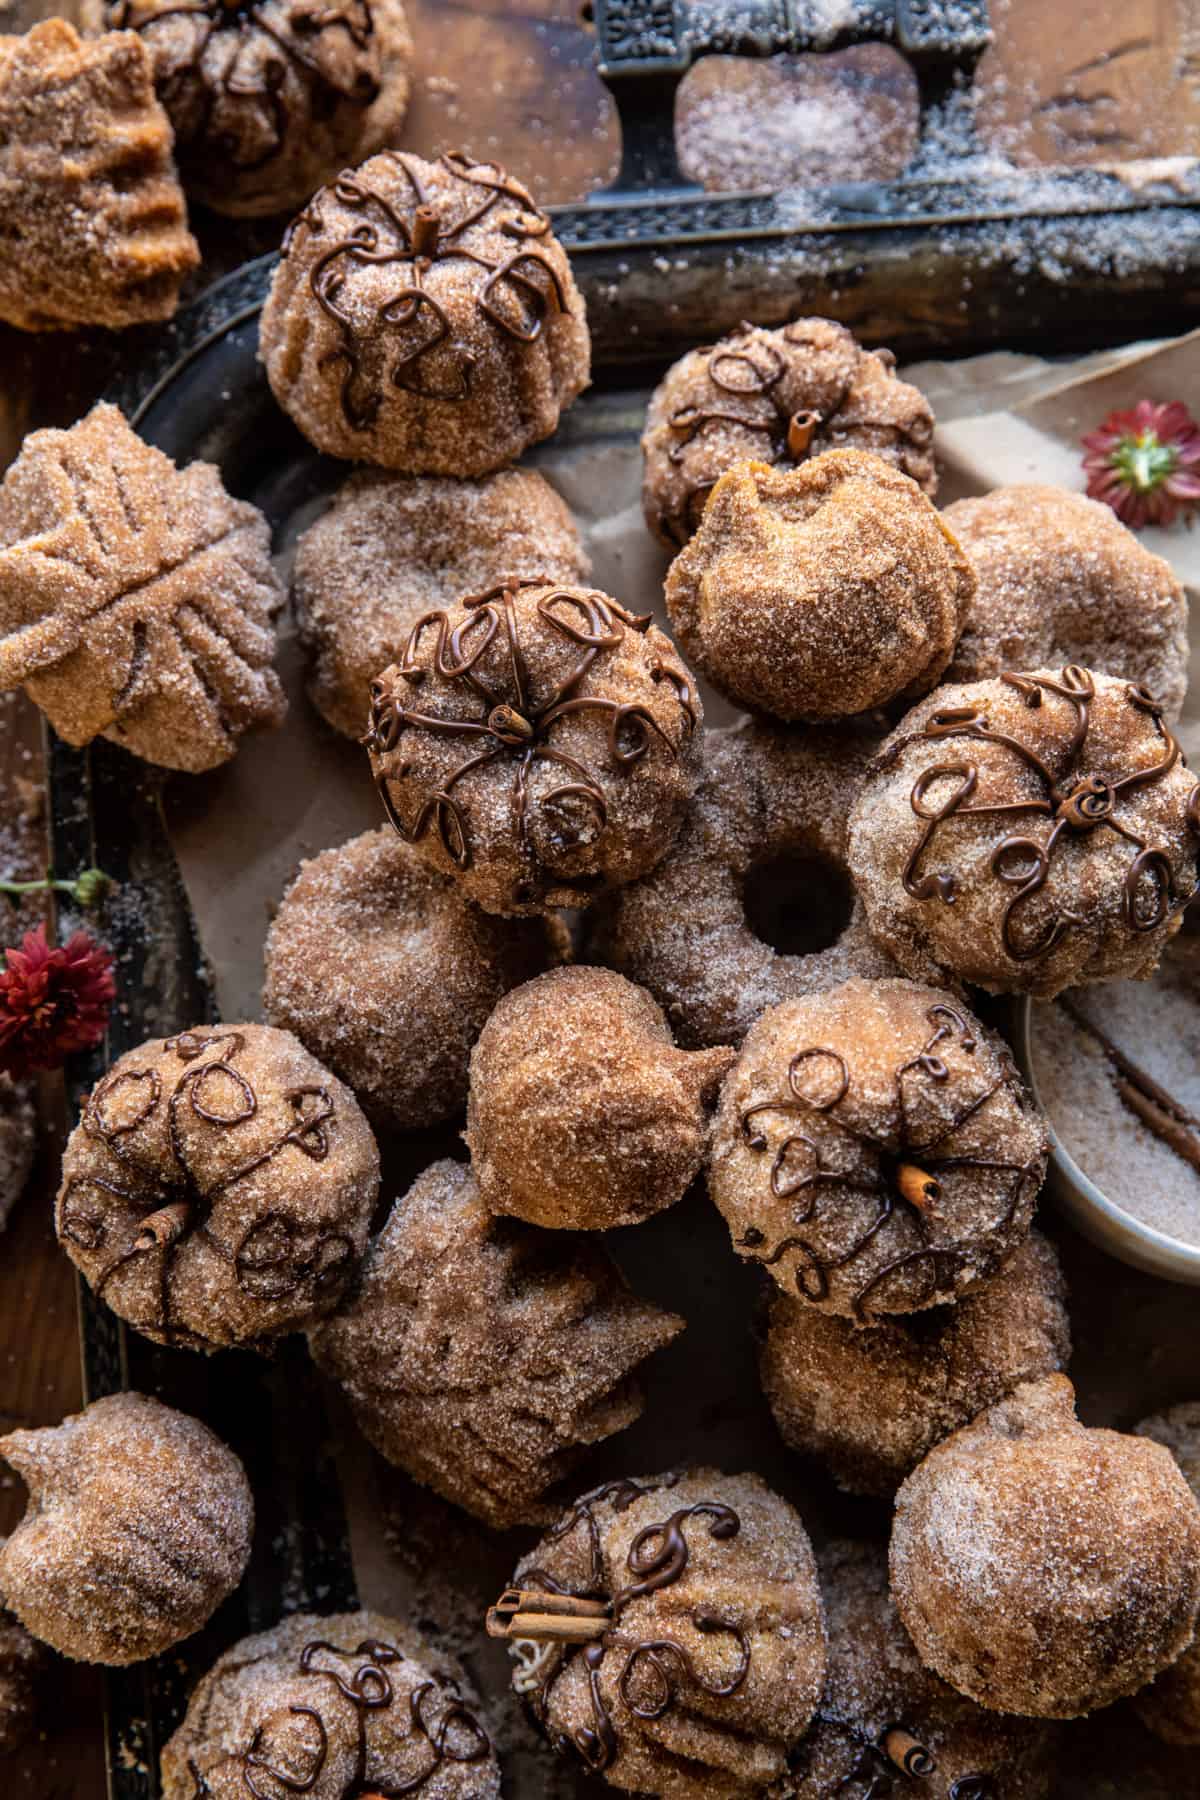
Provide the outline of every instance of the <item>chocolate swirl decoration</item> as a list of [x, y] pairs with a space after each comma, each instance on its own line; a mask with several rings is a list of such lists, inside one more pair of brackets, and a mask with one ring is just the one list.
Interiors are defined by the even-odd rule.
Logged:
[[144, 37], [152, 53], [169, 38], [158, 28], [180, 20], [191, 32], [182, 57], [172, 55], [156, 81], [159, 96], [175, 127], [178, 150], [185, 156], [218, 153], [239, 173], [253, 173], [268, 164], [284, 149], [289, 123], [289, 76], [307, 92], [314, 117], [327, 118], [340, 104], [365, 109], [379, 97], [378, 54], [370, 0], [117, 0], [106, 8], [106, 22], [112, 30], [132, 29]]
[[[281, 253], [286, 259], [300, 232], [327, 241], [307, 275], [311, 294], [338, 332], [338, 346], [323, 358], [321, 367], [341, 367], [340, 407], [350, 429], [368, 431], [376, 420], [386, 388], [391, 387], [426, 401], [461, 404], [472, 394], [475, 354], [453, 341], [453, 321], [445, 305], [427, 285], [431, 271], [454, 267], [454, 278], [471, 294], [478, 316], [513, 346], [531, 345], [540, 338], [549, 315], [570, 312], [562, 277], [537, 241], [550, 235], [550, 220], [522, 185], [501, 168], [448, 151], [437, 162], [453, 185], [428, 191], [413, 158], [391, 150], [372, 161], [385, 161], [401, 178], [408, 192], [403, 198], [370, 183], [360, 171], [346, 171], [319, 193], [288, 230]], [[396, 270], [396, 285], [364, 315], [363, 304], [349, 305], [357, 272], [385, 267]], [[324, 208], [330, 198], [360, 220], [351, 230], [330, 236]], [[384, 368], [368, 372], [371, 346], [383, 344]], [[490, 242], [499, 233], [514, 246], [504, 255], [489, 254]]]
[[[1152, 933], [1186, 906], [1198, 890], [1175, 893], [1171, 860], [1165, 849], [1151, 845], [1118, 816], [1122, 801], [1139, 790], [1162, 781], [1182, 759], [1179, 744], [1163, 720], [1160, 704], [1141, 687], [1127, 683], [1124, 695], [1132, 708], [1149, 716], [1163, 749], [1154, 765], [1111, 777], [1078, 774], [1078, 764], [1088, 745], [1096, 683], [1089, 672], [1073, 664], [1062, 671], [1060, 680], [1007, 673], [1001, 676], [1036, 711], [1049, 696], [1071, 709], [1057, 770], [1017, 737], [992, 727], [980, 705], [945, 708], [932, 714], [920, 732], [901, 741], [887, 756], [892, 762], [913, 742], [962, 739], [997, 745], [1014, 757], [1023, 775], [1032, 774], [1043, 791], [1037, 796], [974, 802], [981, 772], [975, 760], [955, 758], [923, 770], [911, 790], [911, 809], [923, 826], [902, 873], [905, 890], [915, 900], [955, 904], [959, 879], [953, 870], [929, 868], [942, 827], [950, 820], [1010, 818], [1047, 819], [1050, 828], [1043, 838], [1016, 831], [999, 842], [990, 859], [990, 873], [1013, 891], [1002, 913], [1001, 934], [1005, 952], [1015, 963], [1038, 961], [1051, 953], [1070, 929], [1088, 924], [1084, 915], [1060, 908], [1035, 931], [1023, 929], [1023, 910], [1047, 886], [1057, 849], [1065, 842], [1104, 829], [1127, 841], [1134, 849], [1122, 887], [1122, 918], [1129, 933]], [[1200, 825], [1200, 801], [1194, 788], [1186, 809], [1186, 820], [1195, 835]]]
[[[97, 1084], [84, 1107], [81, 1123], [86, 1134], [104, 1145], [120, 1165], [124, 1181], [96, 1175], [74, 1176], [64, 1192], [59, 1213], [62, 1236], [89, 1253], [104, 1248], [110, 1200], [120, 1201], [140, 1215], [140, 1226], [132, 1246], [113, 1255], [93, 1285], [99, 1299], [121, 1270], [146, 1258], [155, 1269], [156, 1307], [143, 1327], [155, 1330], [171, 1345], [206, 1349], [205, 1340], [172, 1320], [172, 1270], [184, 1240], [197, 1232], [230, 1265], [240, 1289], [257, 1298], [274, 1302], [309, 1287], [317, 1295], [342, 1282], [355, 1253], [352, 1237], [340, 1231], [314, 1228], [279, 1208], [259, 1219], [234, 1245], [219, 1241], [209, 1226], [214, 1203], [224, 1193], [292, 1148], [315, 1163], [325, 1161], [329, 1151], [329, 1126], [335, 1112], [332, 1094], [323, 1086], [305, 1083], [283, 1094], [294, 1118], [266, 1147], [205, 1186], [191, 1166], [181, 1120], [185, 1107], [191, 1118], [224, 1134], [257, 1115], [260, 1101], [251, 1082], [236, 1065], [246, 1041], [240, 1032], [215, 1029], [186, 1031], [163, 1044], [163, 1058], [183, 1068], [165, 1100], [171, 1172], [143, 1156], [138, 1135], [160, 1112], [174, 1069], [127, 1070], [116, 1067]], [[135, 1107], [119, 1122], [112, 1105], [118, 1096], [137, 1095]]]
[[[469, 1765], [485, 1760], [492, 1750], [488, 1734], [461, 1698], [457, 1682], [441, 1673], [416, 1681], [408, 1696], [409, 1729], [402, 1734], [388, 1718], [388, 1746], [412, 1745], [412, 1771], [384, 1789], [371, 1785], [369, 1792], [394, 1799], [419, 1792], [446, 1764]], [[421, 1676], [426, 1674], [394, 1645], [369, 1638], [350, 1651], [318, 1639], [307, 1644], [300, 1653], [299, 1674], [329, 1683], [353, 1709], [357, 1728], [354, 1771], [347, 1794], [367, 1796], [368, 1722], [372, 1714], [388, 1712], [398, 1701], [392, 1674], [402, 1667]], [[328, 1762], [331, 1732], [340, 1715], [325, 1715], [317, 1704], [288, 1706], [288, 1716], [306, 1721], [301, 1745], [289, 1749], [285, 1768], [267, 1746], [267, 1728], [260, 1725], [239, 1758], [242, 1787], [255, 1800], [276, 1800], [281, 1791], [292, 1796], [314, 1791]], [[213, 1790], [191, 1758], [187, 1766], [196, 1786], [191, 1800], [206, 1800]], [[329, 1662], [345, 1664], [361, 1659], [350, 1677]], [[440, 1719], [430, 1711], [440, 1701]]]
[[[745, 320], [717, 345], [705, 347], [697, 353], [707, 359], [706, 379], [714, 392], [712, 402], [679, 406], [666, 421], [674, 437], [667, 460], [676, 469], [683, 464], [692, 445], [715, 425], [731, 424], [763, 439], [756, 459], [773, 465], [785, 459], [798, 464], [807, 457], [815, 432], [824, 421], [821, 414], [811, 409], [790, 413], [777, 391], [788, 368], [787, 358], [766, 338], [752, 339], [757, 327]], [[705, 500], [718, 478], [688, 480], [680, 507], [662, 522], [667, 533], [681, 548], [698, 524]], [[803, 347], [806, 339], [794, 324], [783, 331], [785, 343]], [[826, 415], [831, 417], [843, 407], [851, 384], [847, 379]]]
[[834, 1257], [822, 1256], [803, 1229], [765, 1250], [766, 1234], [752, 1226], [736, 1243], [755, 1260], [772, 1267], [793, 1250], [800, 1255], [794, 1275], [798, 1292], [818, 1305], [829, 1299], [831, 1275], [851, 1266], [901, 1217], [915, 1227], [920, 1246], [894, 1256], [862, 1283], [852, 1302], [855, 1317], [864, 1325], [872, 1320], [871, 1302], [890, 1279], [903, 1271], [923, 1270], [926, 1282], [918, 1306], [949, 1289], [968, 1252], [961, 1246], [932, 1244], [925, 1208], [938, 1195], [943, 1178], [961, 1170], [1012, 1175], [1002, 1208], [990, 1230], [1005, 1232], [1017, 1213], [1026, 1183], [1036, 1179], [1040, 1158], [1037, 1152], [1021, 1163], [998, 1157], [952, 1154], [948, 1142], [999, 1095], [1019, 1095], [1014, 1072], [1005, 1067], [988, 1088], [965, 1099], [948, 1124], [938, 1124], [932, 1137], [920, 1139], [910, 1122], [908, 1091], [914, 1073], [940, 1085], [952, 1079], [942, 1047], [953, 1042], [966, 1057], [974, 1056], [978, 1043], [962, 1013], [947, 1003], [936, 1003], [925, 1015], [932, 1032], [918, 1050], [893, 1071], [900, 1161], [888, 1143], [843, 1117], [838, 1110], [851, 1095], [852, 1074], [842, 1053], [819, 1045], [801, 1048], [788, 1063], [788, 1097], [750, 1105], [740, 1116], [740, 1128], [751, 1151], [765, 1155], [771, 1139], [758, 1121], [769, 1115], [809, 1122], [818, 1117], [828, 1120], [844, 1138], [869, 1152], [871, 1166], [856, 1171], [826, 1167], [821, 1146], [810, 1129], [789, 1129], [771, 1156], [770, 1191], [779, 1200], [803, 1199], [794, 1220], [801, 1229], [816, 1222], [823, 1189], [871, 1195], [877, 1201], [876, 1215], [846, 1251]]
[[[742, 1688], [751, 1668], [751, 1641], [742, 1626], [707, 1607], [697, 1607], [689, 1616], [694, 1630], [705, 1636], [727, 1635], [734, 1645], [729, 1671], [716, 1680], [705, 1677], [686, 1646], [669, 1637], [635, 1638], [621, 1631], [620, 1620], [631, 1602], [676, 1584], [686, 1574], [691, 1554], [685, 1527], [693, 1518], [707, 1521], [709, 1536], [718, 1543], [733, 1540], [742, 1528], [739, 1515], [724, 1503], [707, 1499], [679, 1509], [636, 1533], [625, 1558], [629, 1580], [608, 1597], [597, 1506], [606, 1502], [618, 1515], [644, 1495], [675, 1485], [678, 1477], [669, 1477], [651, 1487], [628, 1481], [614, 1481], [582, 1497], [548, 1535], [548, 1542], [560, 1542], [582, 1526], [587, 1532], [590, 1572], [582, 1592], [568, 1589], [542, 1568], [529, 1568], [523, 1577], [531, 1588], [581, 1603], [577, 1619], [566, 1606], [557, 1607], [558, 1618], [542, 1618], [539, 1627], [552, 1642], [555, 1631], [562, 1640], [560, 1657], [523, 1657], [522, 1675], [536, 1668], [541, 1684], [523, 1686], [541, 1723], [546, 1724], [551, 1688], [576, 1650], [586, 1669], [592, 1719], [573, 1734], [560, 1733], [553, 1739], [556, 1750], [576, 1753], [592, 1773], [600, 1774], [610, 1767], [621, 1749], [616, 1724], [600, 1681], [605, 1662], [612, 1653], [624, 1657], [616, 1678], [616, 1693], [629, 1715], [647, 1722], [663, 1717], [675, 1703], [682, 1687], [724, 1700]], [[489, 1630], [521, 1644], [521, 1609], [527, 1598], [523, 1589], [503, 1596], [513, 1609], [500, 1627], [489, 1617]], [[579, 1643], [580, 1629], [593, 1634], [593, 1641]]]
[[[445, 610], [427, 612], [414, 623], [398, 664], [373, 683], [370, 722], [362, 743], [378, 758], [395, 750], [407, 730], [466, 740], [464, 759], [440, 787], [421, 801], [412, 819], [403, 818], [392, 794], [390, 773], [378, 765], [375, 782], [390, 823], [405, 842], [416, 842], [432, 827], [455, 868], [468, 869], [473, 855], [466, 806], [457, 791], [466, 778], [489, 769], [508, 786], [513, 835], [529, 873], [516, 898], [527, 901], [545, 886], [547, 873], [555, 884], [581, 885], [543, 866], [531, 836], [531, 779], [538, 764], [549, 764], [568, 778], [538, 799], [535, 809], [552, 823], [559, 847], [566, 853], [606, 826], [608, 810], [602, 775], [554, 743], [555, 727], [565, 719], [590, 714], [605, 723], [604, 749], [610, 770], [627, 774], [658, 745], [675, 759], [695, 728], [698, 712], [686, 673], [660, 661], [653, 678], [669, 684], [682, 714], [678, 744], [666, 734], [646, 707], [578, 693], [582, 682], [599, 658], [620, 650], [627, 631], [646, 632], [650, 617], [633, 615], [602, 593], [551, 589], [540, 595], [535, 612], [543, 630], [577, 648], [579, 654], [564, 679], [536, 695], [514, 603], [519, 589], [545, 585], [538, 580], [510, 580], [460, 602], [469, 616], [453, 628]], [[481, 707], [474, 718], [446, 717], [410, 702], [430, 672], [468, 694]], [[486, 652], [498, 640], [504, 651], [503, 687], [488, 684], [479, 671]], [[432, 655], [421, 656], [428, 638], [433, 638]]]

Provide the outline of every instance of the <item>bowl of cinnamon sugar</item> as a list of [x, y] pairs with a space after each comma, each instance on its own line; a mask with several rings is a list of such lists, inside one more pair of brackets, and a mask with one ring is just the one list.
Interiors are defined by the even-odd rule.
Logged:
[[1179, 932], [1153, 978], [1072, 990], [1051, 1003], [1019, 1002], [1014, 1021], [1014, 1047], [1035, 1098], [1050, 1120], [1054, 1138], [1048, 1188], [1083, 1234], [1125, 1262], [1172, 1280], [1200, 1285], [1200, 923]]

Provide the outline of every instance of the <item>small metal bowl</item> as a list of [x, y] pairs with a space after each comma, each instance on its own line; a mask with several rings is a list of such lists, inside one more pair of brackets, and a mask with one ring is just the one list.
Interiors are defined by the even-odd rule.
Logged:
[[1173, 1281], [1200, 1286], [1200, 1247], [1187, 1244], [1145, 1224], [1111, 1200], [1082, 1170], [1053, 1133], [1053, 1121], [1038, 1089], [1033, 1054], [1034, 1008], [1028, 997], [1019, 997], [1013, 1004], [1012, 1037], [1014, 1052], [1036, 1101], [1050, 1121], [1052, 1142], [1046, 1187], [1077, 1228], [1090, 1240], [1125, 1263]]

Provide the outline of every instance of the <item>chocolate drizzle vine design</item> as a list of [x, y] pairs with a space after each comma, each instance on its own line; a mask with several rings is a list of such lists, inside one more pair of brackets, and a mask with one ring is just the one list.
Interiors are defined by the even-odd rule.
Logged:
[[[111, 30], [133, 29], [145, 38], [149, 48], [170, 50], [157, 84], [160, 97], [175, 126], [178, 145], [183, 152], [219, 147], [234, 169], [247, 174], [265, 166], [284, 148], [289, 124], [289, 76], [303, 84], [314, 119], [320, 123], [338, 106], [370, 107], [380, 93], [376, 37], [370, 0], [117, 0], [106, 9]], [[173, 26], [189, 30], [187, 45], [175, 45], [160, 28]]]
[[[920, 732], [900, 741], [887, 756], [892, 762], [913, 742], [963, 739], [998, 746], [1013, 755], [1023, 776], [1033, 775], [1043, 792], [972, 803], [980, 778], [979, 764], [967, 757], [924, 768], [911, 789], [911, 808], [922, 827], [903, 872], [904, 889], [913, 899], [954, 905], [960, 884], [954, 870], [934, 867], [939, 837], [948, 821], [1004, 817], [1048, 820], [1049, 828], [1042, 839], [1019, 831], [1005, 837], [993, 851], [989, 864], [991, 875], [1013, 891], [1002, 914], [1001, 933], [1005, 951], [1014, 962], [1033, 962], [1050, 954], [1070, 929], [1087, 925], [1086, 916], [1061, 907], [1033, 931], [1024, 927], [1024, 909], [1045, 889], [1060, 845], [1096, 831], [1108, 831], [1129, 843], [1131, 854], [1122, 887], [1122, 917], [1128, 932], [1142, 934], [1155, 931], [1187, 905], [1197, 888], [1177, 894], [1170, 855], [1119, 818], [1120, 805], [1137, 791], [1162, 781], [1181, 761], [1180, 745], [1164, 722], [1158, 701], [1132, 682], [1123, 688], [1128, 705], [1150, 719], [1163, 748], [1157, 762], [1119, 775], [1079, 774], [1080, 763], [1088, 749], [1095, 681], [1089, 672], [1073, 664], [1062, 671], [1061, 679], [1006, 673], [1000, 679], [1018, 692], [1031, 712], [1042, 708], [1047, 699], [1061, 701], [1070, 711], [1056, 768], [1019, 739], [990, 725], [984, 708], [975, 703], [934, 712]], [[1195, 788], [1186, 809], [1187, 823], [1195, 833], [1200, 806]]]
[[[767, 337], [754, 338], [756, 327], [744, 320], [724, 341], [699, 353], [708, 358], [707, 378], [715, 393], [711, 404], [688, 404], [674, 410], [667, 422], [675, 438], [667, 457], [674, 468], [683, 465], [689, 448], [714, 425], [730, 424], [763, 438], [758, 460], [774, 464], [786, 459], [797, 463], [805, 459], [822, 415], [809, 409], [791, 413], [776, 391], [788, 369], [787, 359]], [[682, 547], [698, 523], [706, 497], [716, 483], [717, 477], [689, 481], [677, 511], [663, 522], [667, 533]], [[784, 342], [803, 346], [805, 338], [790, 326], [783, 331]], [[844, 403], [849, 387], [849, 377], [828, 413], [835, 414]]]
[[[432, 271], [442, 277], [453, 267], [455, 284], [468, 295], [477, 319], [514, 345], [531, 345], [540, 338], [548, 315], [570, 311], [562, 276], [538, 241], [550, 236], [550, 221], [522, 185], [498, 167], [446, 152], [435, 166], [447, 180], [429, 188], [411, 157], [388, 151], [370, 163], [395, 171], [403, 186], [400, 194], [357, 171], [346, 171], [319, 193], [289, 229], [281, 253], [286, 257], [298, 231], [329, 242], [309, 271], [310, 292], [338, 332], [339, 344], [322, 359], [321, 367], [341, 368], [341, 410], [352, 431], [367, 431], [376, 420], [386, 385], [426, 401], [460, 404], [471, 396], [477, 353], [456, 341], [445, 281], [440, 297], [427, 285]], [[357, 274], [393, 268], [397, 279], [379, 299], [379, 280], [372, 280], [370, 296], [355, 291]], [[325, 214], [332, 204], [353, 214], [358, 223], [331, 227]], [[496, 240], [512, 246], [497, 253]]]
[[[394, 1799], [419, 1792], [447, 1764], [469, 1765], [485, 1760], [491, 1752], [490, 1738], [462, 1699], [457, 1682], [443, 1673], [430, 1676], [392, 1644], [368, 1638], [351, 1651], [318, 1639], [305, 1645], [299, 1659], [299, 1674], [330, 1685], [353, 1709], [357, 1738], [348, 1795]], [[270, 1727], [260, 1726], [238, 1759], [243, 1789], [256, 1800], [276, 1800], [277, 1793], [308, 1794], [315, 1790], [329, 1759], [331, 1742], [344, 1736], [342, 1717], [330, 1689], [316, 1689], [312, 1706], [291, 1704], [287, 1714], [298, 1723], [299, 1744], [289, 1744], [286, 1753], [270, 1748]], [[388, 1757], [401, 1753], [408, 1768], [384, 1787], [368, 1781], [368, 1728], [371, 1716], [389, 1714], [404, 1701], [408, 1712], [408, 1732], [397, 1731], [395, 1719], [387, 1718]], [[204, 1800], [213, 1790], [192, 1759], [188, 1769], [197, 1785], [192, 1800]], [[406, 1697], [396, 1689], [397, 1675], [414, 1682]], [[351, 1675], [345, 1665], [358, 1664]]]
[[[271, 1303], [308, 1289], [316, 1297], [341, 1284], [355, 1255], [354, 1241], [343, 1231], [310, 1224], [277, 1207], [257, 1219], [234, 1244], [223, 1241], [212, 1229], [211, 1214], [219, 1197], [291, 1149], [316, 1163], [327, 1158], [334, 1103], [328, 1088], [315, 1084], [298, 1085], [283, 1094], [293, 1120], [268, 1143], [206, 1185], [196, 1176], [184, 1136], [183, 1116], [218, 1135], [230, 1134], [259, 1114], [259, 1096], [237, 1063], [246, 1041], [238, 1031], [189, 1030], [163, 1045], [164, 1069], [114, 1069], [92, 1090], [80, 1121], [85, 1134], [103, 1144], [119, 1164], [120, 1180], [96, 1173], [72, 1177], [63, 1193], [59, 1213], [60, 1235], [87, 1252], [102, 1251], [111, 1236], [129, 1237], [113, 1201], [138, 1215], [132, 1245], [119, 1244], [92, 1284], [99, 1298], [121, 1271], [143, 1262], [153, 1270], [156, 1299], [153, 1315], [138, 1324], [161, 1334], [166, 1343], [206, 1348], [205, 1341], [173, 1320], [171, 1273], [181, 1246], [197, 1235], [230, 1266], [238, 1286], [248, 1295]], [[139, 1133], [165, 1108], [172, 1174], [141, 1155]], [[115, 1103], [136, 1095], [135, 1109], [124, 1114]]]
[[788, 1096], [757, 1103], [741, 1111], [739, 1123], [744, 1139], [753, 1153], [766, 1155], [772, 1152], [771, 1136], [760, 1122], [768, 1117], [829, 1122], [843, 1141], [864, 1151], [859, 1168], [829, 1168], [813, 1130], [788, 1129], [771, 1154], [770, 1189], [776, 1200], [799, 1200], [793, 1221], [798, 1228], [816, 1224], [823, 1191], [864, 1194], [876, 1199], [876, 1215], [846, 1250], [835, 1256], [823, 1256], [802, 1228], [766, 1249], [766, 1235], [754, 1226], [736, 1241], [737, 1247], [768, 1267], [796, 1252], [796, 1288], [805, 1299], [819, 1304], [829, 1299], [831, 1275], [856, 1263], [904, 1219], [915, 1229], [919, 1245], [893, 1255], [864, 1280], [853, 1298], [853, 1312], [861, 1323], [870, 1320], [872, 1303], [895, 1275], [923, 1270], [925, 1287], [916, 1304], [925, 1306], [950, 1285], [967, 1252], [957, 1244], [932, 1242], [929, 1219], [947, 1181], [964, 1172], [1012, 1176], [992, 1230], [1002, 1234], [1012, 1224], [1028, 1182], [1037, 1180], [1041, 1158], [1037, 1151], [1024, 1161], [954, 1152], [953, 1138], [999, 1095], [1021, 1101], [1016, 1073], [1005, 1065], [990, 1084], [968, 1095], [948, 1123], [940, 1122], [923, 1138], [910, 1122], [911, 1092], [915, 1078], [946, 1086], [953, 1078], [943, 1050], [954, 1044], [966, 1058], [975, 1056], [978, 1041], [961, 1013], [943, 1002], [928, 1009], [929, 1038], [893, 1072], [897, 1124], [886, 1140], [849, 1121], [839, 1110], [852, 1095], [852, 1072], [844, 1055], [821, 1045], [802, 1048], [788, 1062]]
[[525, 1571], [526, 1588], [507, 1590], [488, 1614], [488, 1634], [507, 1639], [518, 1656], [517, 1690], [524, 1693], [544, 1727], [553, 1685], [576, 1652], [585, 1665], [592, 1719], [573, 1733], [551, 1735], [557, 1751], [576, 1755], [597, 1775], [609, 1768], [621, 1750], [617, 1722], [600, 1680], [608, 1656], [621, 1659], [614, 1689], [623, 1709], [636, 1720], [653, 1721], [664, 1716], [687, 1687], [715, 1698], [729, 1698], [742, 1687], [750, 1670], [751, 1648], [745, 1629], [712, 1608], [696, 1607], [689, 1621], [698, 1634], [729, 1639], [728, 1668], [717, 1678], [705, 1677], [685, 1645], [672, 1637], [639, 1638], [621, 1629], [621, 1619], [630, 1602], [674, 1585], [685, 1575], [690, 1561], [689, 1529], [705, 1528], [714, 1542], [734, 1540], [742, 1526], [735, 1510], [716, 1500], [701, 1500], [641, 1529], [632, 1539], [625, 1561], [628, 1580], [607, 1585], [596, 1506], [606, 1502], [618, 1516], [644, 1495], [674, 1486], [672, 1479], [648, 1487], [622, 1479], [585, 1494], [548, 1535], [546, 1542], [560, 1542], [582, 1528], [588, 1538], [589, 1576], [581, 1593], [564, 1588], [547, 1570], [535, 1566]]
[[[531, 670], [515, 602], [519, 590], [543, 585], [536, 581], [507, 582], [461, 602], [467, 616], [453, 627], [445, 610], [426, 613], [413, 625], [399, 663], [373, 683], [371, 721], [363, 742], [380, 759], [397, 749], [406, 730], [464, 740], [465, 758], [435, 790], [421, 798], [411, 819], [403, 817], [392, 791], [391, 765], [376, 764], [376, 783], [390, 823], [405, 841], [415, 842], [433, 828], [446, 855], [459, 870], [472, 865], [472, 846], [467, 806], [460, 784], [486, 770], [511, 774], [508, 803], [513, 835], [529, 875], [517, 899], [533, 898], [547, 872], [532, 837], [533, 818], [538, 815], [550, 828], [551, 847], [561, 856], [592, 840], [607, 826], [608, 806], [602, 774], [554, 742], [555, 727], [567, 719], [590, 715], [605, 724], [604, 749], [608, 769], [626, 775], [657, 746], [674, 759], [695, 728], [697, 711], [685, 671], [658, 662], [651, 678], [668, 684], [682, 715], [679, 741], [674, 743], [645, 706], [579, 692], [582, 682], [601, 656], [619, 650], [628, 631], [646, 632], [650, 618], [636, 617], [599, 592], [551, 589], [540, 594], [534, 613], [545, 639], [578, 647], [578, 656], [565, 674], [539, 693]], [[474, 718], [464, 718], [414, 705], [410, 700], [432, 674], [462, 691], [481, 708]], [[531, 785], [539, 764], [562, 771], [565, 779], [535, 799]], [[485, 655], [495, 642], [504, 650], [499, 678], [480, 674]], [[427, 640], [433, 639], [432, 653], [421, 658]], [[572, 880], [553, 871], [554, 882]]]

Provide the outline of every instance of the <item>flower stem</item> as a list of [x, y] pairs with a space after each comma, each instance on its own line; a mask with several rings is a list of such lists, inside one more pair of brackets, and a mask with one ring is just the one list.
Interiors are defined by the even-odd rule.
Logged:
[[104, 899], [118, 884], [100, 868], [92, 867], [85, 870], [77, 877], [69, 880], [56, 878], [49, 871], [44, 878], [24, 882], [0, 880], [0, 894], [6, 895], [14, 905], [18, 905], [21, 899], [29, 894], [54, 892], [65, 895], [82, 908], [90, 908]]

